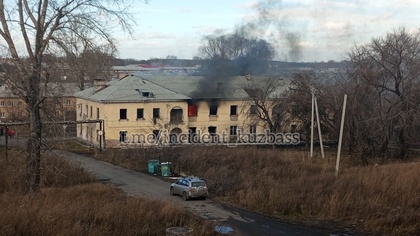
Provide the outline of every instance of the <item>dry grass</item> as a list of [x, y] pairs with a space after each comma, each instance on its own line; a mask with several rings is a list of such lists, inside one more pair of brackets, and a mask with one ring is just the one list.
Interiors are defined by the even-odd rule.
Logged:
[[193, 227], [195, 235], [215, 235], [213, 222], [207, 222], [188, 213], [184, 210], [167, 202], [153, 201], [139, 198], [129, 197], [110, 186], [98, 183], [88, 174], [78, 167], [72, 166], [53, 156], [45, 156], [42, 163], [43, 173], [41, 180], [42, 186], [40, 193], [29, 195], [23, 194], [22, 185], [24, 178], [25, 158], [23, 153], [10, 149], [7, 161], [5, 155], [5, 150], [0, 148], [0, 235], [145, 235], [164, 235], [167, 227], [178, 226]]
[[124, 150], [108, 150], [106, 155], [100, 157], [133, 169], [147, 170], [147, 159], [159, 159], [165, 156], [165, 161], [172, 161], [181, 164], [181, 170], [189, 174], [197, 175], [205, 179], [209, 185], [212, 198], [216, 199], [268, 215], [285, 219], [320, 223], [328, 225], [332, 222], [337, 222], [344, 226], [376, 234], [389, 235], [420, 235], [420, 161], [392, 163], [392, 162], [364, 167], [357, 164], [358, 160], [354, 160], [350, 157], [343, 157], [339, 176], [335, 177], [335, 153], [330, 153], [324, 160], [318, 157], [309, 159], [304, 151], [272, 149], [266, 149], [254, 147], [240, 147], [235, 148], [221, 147], [186, 147], [175, 149]]
[[39, 194], [23, 196], [17, 196], [11, 192], [0, 195], [0, 203], [2, 211], [0, 217], [1, 235], [164, 235], [167, 227], [178, 225], [186, 225], [194, 228], [197, 235], [211, 235], [211, 224], [201, 224], [199, 219], [192, 217], [176, 206], [163, 202], [146, 200], [139, 198], [127, 197], [113, 188], [102, 184], [88, 184], [65, 188], [45, 188]]

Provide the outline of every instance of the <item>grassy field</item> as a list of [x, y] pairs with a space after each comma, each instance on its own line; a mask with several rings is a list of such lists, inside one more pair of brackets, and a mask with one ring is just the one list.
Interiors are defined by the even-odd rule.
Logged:
[[205, 179], [209, 186], [211, 198], [243, 208], [282, 219], [356, 231], [378, 235], [420, 235], [420, 162], [417, 158], [405, 162], [399, 161], [370, 160], [372, 164], [368, 166], [361, 166], [358, 158], [343, 155], [339, 175], [335, 177], [335, 152], [328, 152], [325, 159], [318, 157], [308, 159], [308, 151], [251, 147], [185, 147], [179, 148], [130, 149], [126, 150], [107, 150], [101, 155], [95, 155], [100, 159], [129, 168], [145, 172], [147, 168], [147, 160], [154, 159], [173, 162], [175, 172], [199, 176]]
[[165, 235], [166, 228], [176, 226], [193, 227], [195, 235], [215, 235], [213, 223], [201, 219], [168, 202], [154, 201], [139, 198], [129, 197], [111, 186], [99, 183], [92, 177], [77, 166], [72, 166], [56, 157], [45, 154], [42, 163], [41, 191], [35, 194], [27, 195], [23, 193], [25, 169], [25, 154], [16, 150], [9, 150], [6, 158], [4, 147], [0, 147], [0, 236], [23, 235]]

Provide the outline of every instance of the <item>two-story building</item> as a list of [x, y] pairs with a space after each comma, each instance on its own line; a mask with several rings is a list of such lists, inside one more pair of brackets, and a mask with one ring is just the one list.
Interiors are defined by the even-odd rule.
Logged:
[[[41, 106], [41, 113], [43, 122], [50, 124], [44, 126], [44, 132], [49, 133], [53, 132], [59, 135], [64, 132], [63, 128], [54, 128], [54, 123], [62, 121], [76, 121], [76, 117], [75, 113], [76, 107], [76, 98], [74, 97], [74, 93], [80, 90], [76, 83], [68, 83], [63, 82], [59, 83], [50, 83], [46, 86], [41, 87], [44, 91], [42, 93], [45, 97]], [[23, 123], [28, 122], [29, 118], [29, 114], [27, 110], [25, 101], [6, 85], [0, 85], [0, 124]], [[22, 135], [29, 132], [27, 128], [20, 126], [19, 130]], [[70, 127], [66, 127], [69, 135], [71, 133], [76, 133]]]
[[[232, 141], [239, 132], [246, 133], [263, 133], [267, 128], [266, 124], [257, 117], [255, 108], [246, 89], [250, 84], [264, 81], [265, 77], [254, 77], [252, 82], [249, 77], [241, 76], [229, 78], [220, 83], [204, 77], [194, 76], [162, 76], [144, 77], [129, 75], [124, 78], [108, 82], [104, 81], [96, 81], [93, 87], [76, 93], [77, 103], [77, 120], [103, 120], [103, 127], [98, 123], [86, 123], [78, 124], [77, 135], [79, 139], [94, 145], [99, 145], [103, 137], [107, 147], [116, 147], [130, 145], [144, 145], [170, 143], [204, 143], [213, 142], [222, 143]], [[287, 84], [278, 89], [285, 89]]]

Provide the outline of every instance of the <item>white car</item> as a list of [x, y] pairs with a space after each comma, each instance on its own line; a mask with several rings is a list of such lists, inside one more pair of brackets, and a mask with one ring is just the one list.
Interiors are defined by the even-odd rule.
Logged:
[[197, 177], [193, 177], [189, 176], [178, 180], [177, 182], [171, 184], [170, 189], [170, 195], [181, 195], [185, 201], [189, 199], [195, 198], [199, 198], [205, 200], [208, 195], [208, 189], [206, 183], [201, 179]]

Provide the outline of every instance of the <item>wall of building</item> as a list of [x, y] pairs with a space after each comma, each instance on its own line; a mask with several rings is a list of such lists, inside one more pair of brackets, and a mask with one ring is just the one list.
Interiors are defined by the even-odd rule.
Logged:
[[[188, 133], [188, 118], [187, 113], [188, 105], [185, 101], [163, 102], [155, 102], [119, 103], [104, 104], [96, 102], [78, 99], [78, 120], [100, 119], [104, 120], [104, 127], [106, 143], [106, 147], [114, 147], [119, 145], [122, 138], [128, 143], [139, 143], [139, 133], [144, 137], [148, 135], [153, 135], [153, 131], [160, 130], [165, 130], [171, 132], [177, 129], [184, 133]], [[100, 129], [99, 124], [78, 124], [78, 137], [95, 145], [99, 145], [99, 137], [97, 133]], [[172, 109], [178, 110], [182, 110], [182, 121], [173, 122], [170, 118]], [[153, 108], [159, 108], [159, 118], [153, 118]], [[120, 114], [120, 109], [126, 109], [126, 119], [121, 119]], [[143, 118], [137, 119], [137, 109], [143, 109]], [[97, 109], [99, 109], [99, 116], [97, 116]], [[122, 132], [127, 133], [122, 137]], [[93, 114], [90, 113], [92, 108]]]
[[[201, 101], [194, 103], [197, 107], [197, 117], [191, 116], [189, 118], [189, 127], [195, 127], [203, 132], [208, 132], [208, 127], [216, 127], [216, 133], [226, 132], [227, 134], [231, 134], [231, 126], [235, 126], [243, 132], [248, 133], [250, 130], [250, 125], [255, 125], [257, 129], [256, 132], [262, 132], [264, 128], [264, 124], [257, 117], [250, 114], [250, 102], [242, 101], [226, 101], [221, 100], [217, 101]], [[210, 115], [210, 105], [217, 105], [217, 115]], [[231, 113], [231, 107], [236, 105], [236, 115]]]
[[[149, 102], [125, 103], [105, 104], [81, 99], [77, 99], [78, 107], [77, 105], [78, 120], [86, 120], [101, 119], [105, 122], [103, 127], [105, 132], [106, 147], [110, 148], [125, 145], [140, 145], [157, 144], [159, 141], [152, 138], [159, 130], [161, 136], [173, 133], [183, 133], [186, 138], [193, 128], [197, 134], [208, 134], [214, 130], [219, 135], [223, 133], [227, 136], [227, 141], [232, 137], [236, 135], [233, 129], [246, 133], [250, 133], [250, 125], [254, 125], [257, 129], [253, 132], [259, 133], [263, 133], [266, 128], [263, 122], [256, 117], [250, 114], [250, 102], [240, 101], [219, 101], [215, 102], [207, 101], [200, 101], [193, 104], [196, 106], [196, 116], [189, 113], [189, 108], [192, 104], [185, 101], [171, 102]], [[77, 133], [79, 139], [86, 141], [95, 145], [99, 145], [100, 139], [98, 132], [100, 129], [99, 124], [90, 123], [88, 124], [79, 124]], [[171, 109], [182, 109], [182, 122], [177, 123], [171, 122]], [[153, 118], [153, 108], [159, 108], [160, 112], [160, 116], [157, 120]], [[217, 105], [217, 113], [214, 115], [210, 115], [210, 105]], [[137, 109], [143, 109], [143, 119], [137, 119]], [[121, 119], [120, 109], [126, 109], [126, 119]], [[236, 106], [236, 114], [231, 114], [232, 110], [232, 106]], [[208, 129], [213, 126], [213, 130]]]

